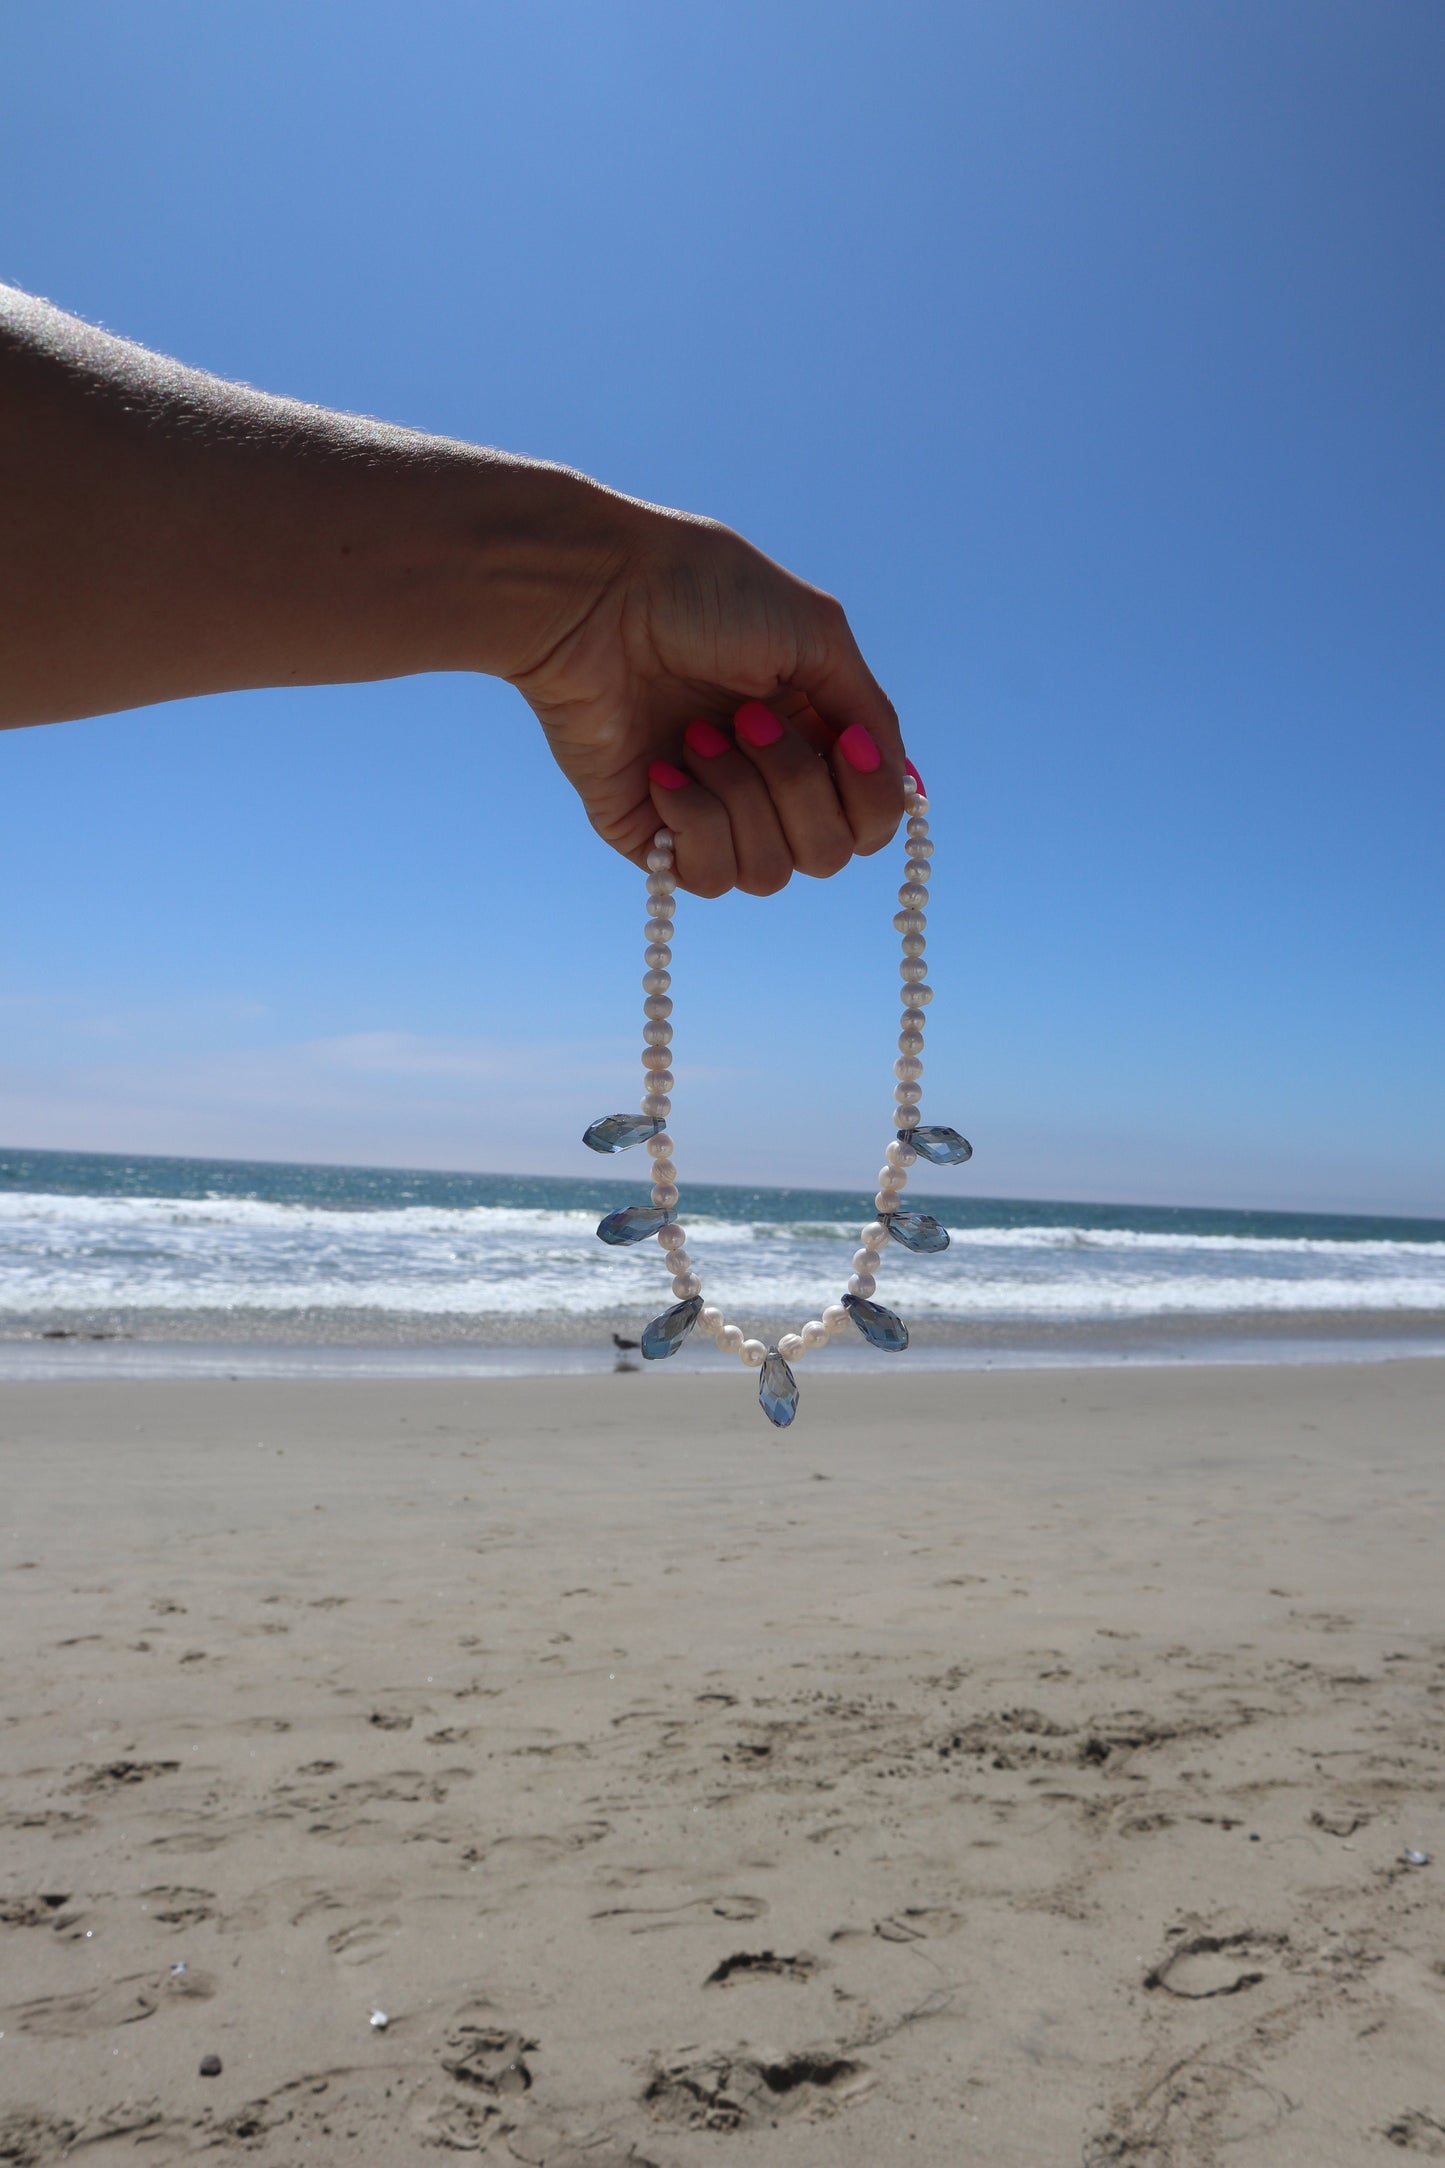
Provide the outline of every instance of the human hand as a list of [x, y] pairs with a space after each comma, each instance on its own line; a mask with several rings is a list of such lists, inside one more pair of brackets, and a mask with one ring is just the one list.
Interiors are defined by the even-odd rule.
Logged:
[[758, 896], [782, 889], [795, 870], [820, 878], [887, 844], [903, 811], [904, 754], [896, 714], [864, 662], [839, 603], [791, 575], [724, 526], [616, 498], [618, 534], [590, 580], [572, 584], [568, 622], [541, 658], [506, 673], [538, 714], [559, 764], [574, 784], [598, 833], [624, 855], [641, 864], [659, 824], [674, 832], [679, 881], [699, 895], [716, 896], [735, 886]]

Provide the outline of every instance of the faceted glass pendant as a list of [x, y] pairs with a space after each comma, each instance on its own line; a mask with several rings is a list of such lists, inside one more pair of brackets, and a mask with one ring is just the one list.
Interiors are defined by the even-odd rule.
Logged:
[[614, 1154], [630, 1148], [661, 1132], [664, 1127], [663, 1119], [640, 1114], [619, 1113], [600, 1119], [589, 1126], [582, 1139], [585, 1146], [599, 1153]]
[[793, 1420], [797, 1410], [799, 1395], [795, 1379], [787, 1362], [775, 1349], [765, 1355], [760, 1374], [759, 1401], [764, 1413], [775, 1427], [787, 1427]]
[[951, 1127], [941, 1126], [922, 1126], [909, 1131], [899, 1131], [899, 1141], [911, 1143], [921, 1156], [934, 1165], [959, 1165], [971, 1158], [973, 1149], [970, 1143]]
[[934, 1217], [923, 1213], [900, 1210], [884, 1216], [884, 1223], [891, 1238], [914, 1253], [936, 1253], [948, 1248], [950, 1241], [949, 1233]]
[[640, 1344], [642, 1355], [648, 1359], [666, 1359], [675, 1353], [693, 1327], [703, 1306], [703, 1298], [699, 1295], [679, 1302], [649, 1323], [642, 1333]]
[[905, 1323], [894, 1313], [876, 1302], [845, 1293], [841, 1299], [853, 1322], [870, 1344], [885, 1352], [901, 1352], [909, 1346], [909, 1332]]
[[651, 1237], [669, 1220], [670, 1214], [666, 1209], [649, 1205], [632, 1205], [609, 1214], [599, 1224], [596, 1231], [601, 1240], [613, 1246], [635, 1245]]

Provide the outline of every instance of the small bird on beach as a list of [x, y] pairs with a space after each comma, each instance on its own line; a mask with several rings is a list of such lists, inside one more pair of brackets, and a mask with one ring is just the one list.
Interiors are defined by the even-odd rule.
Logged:
[[622, 1352], [634, 1351], [640, 1346], [640, 1342], [633, 1339], [626, 1338], [614, 1331], [611, 1336], [615, 1347]]

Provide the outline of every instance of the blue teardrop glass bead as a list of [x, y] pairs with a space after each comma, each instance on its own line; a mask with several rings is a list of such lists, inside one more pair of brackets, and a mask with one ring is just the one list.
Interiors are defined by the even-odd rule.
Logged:
[[661, 1207], [633, 1205], [608, 1214], [599, 1224], [596, 1231], [601, 1240], [612, 1246], [625, 1246], [639, 1243], [654, 1235], [670, 1218], [669, 1212]]
[[951, 1127], [927, 1125], [910, 1130], [898, 1132], [899, 1141], [911, 1144], [923, 1158], [936, 1165], [961, 1165], [971, 1158], [973, 1149], [970, 1143]]
[[642, 1333], [640, 1344], [642, 1355], [648, 1359], [666, 1359], [675, 1353], [695, 1324], [703, 1305], [703, 1297], [697, 1296], [679, 1302], [649, 1323]]
[[599, 1153], [614, 1154], [628, 1149], [663, 1131], [663, 1119], [639, 1114], [621, 1113], [602, 1118], [591, 1124], [584, 1133], [582, 1141], [585, 1146]]
[[940, 1252], [949, 1246], [950, 1235], [940, 1222], [928, 1214], [906, 1211], [898, 1211], [882, 1217], [891, 1238], [912, 1252], [927, 1254]]
[[909, 1346], [909, 1330], [897, 1315], [878, 1303], [846, 1293], [841, 1299], [853, 1322], [870, 1344], [885, 1352], [901, 1352]]
[[786, 1427], [792, 1423], [797, 1410], [799, 1395], [795, 1379], [786, 1361], [775, 1349], [767, 1354], [761, 1367], [759, 1393], [760, 1404], [769, 1421], [777, 1427]]

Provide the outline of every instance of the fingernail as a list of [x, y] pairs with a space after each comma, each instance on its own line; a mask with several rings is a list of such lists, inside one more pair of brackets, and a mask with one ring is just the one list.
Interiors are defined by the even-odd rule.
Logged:
[[873, 737], [861, 723], [853, 723], [840, 734], [837, 743], [846, 760], [857, 772], [872, 773], [881, 765], [881, 753]]
[[927, 793], [922, 779], [917, 769], [910, 760], [905, 759], [904, 765], [907, 774], [911, 776], [921, 797], [926, 797]]
[[738, 735], [749, 746], [758, 749], [774, 744], [783, 734], [783, 725], [763, 703], [749, 700], [738, 709], [734, 717], [734, 726]]
[[648, 771], [649, 781], [666, 790], [676, 790], [684, 788], [688, 785], [690, 778], [671, 764], [662, 760], [656, 760], [650, 764]]
[[705, 719], [696, 719], [687, 726], [684, 736], [688, 748], [702, 758], [710, 760], [721, 756], [730, 749], [729, 742], [722, 732], [711, 722]]

